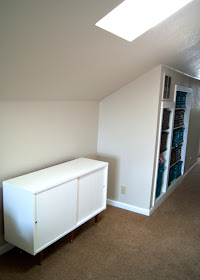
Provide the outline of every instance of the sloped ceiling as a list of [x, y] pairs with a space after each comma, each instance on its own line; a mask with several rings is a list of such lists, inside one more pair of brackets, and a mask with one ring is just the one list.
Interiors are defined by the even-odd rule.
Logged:
[[31, 100], [38, 99], [43, 100], [68, 99], [83, 100], [100, 100], [159, 64], [164, 64], [197, 78], [200, 79], [200, 0], [194, 0], [184, 8], [151, 30], [147, 32], [134, 41], [130, 43], [95, 26], [97, 21], [122, 2], [122, 0], [12, 0], [0, 0], [0, 59], [1, 63], [0, 70], [0, 99], [5, 100]]

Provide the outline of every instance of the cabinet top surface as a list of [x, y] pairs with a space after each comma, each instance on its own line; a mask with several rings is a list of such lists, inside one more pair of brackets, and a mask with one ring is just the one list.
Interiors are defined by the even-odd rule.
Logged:
[[80, 158], [47, 168], [14, 178], [3, 182], [3, 186], [10, 185], [26, 190], [35, 194], [50, 188], [64, 183], [77, 178], [104, 167], [109, 165], [107, 162], [98, 161], [85, 158]]

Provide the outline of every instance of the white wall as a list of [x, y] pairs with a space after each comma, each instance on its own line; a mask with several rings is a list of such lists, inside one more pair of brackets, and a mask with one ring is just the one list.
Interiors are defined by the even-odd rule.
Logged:
[[[99, 113], [98, 153], [99, 158], [109, 162], [108, 199], [117, 201], [145, 209], [149, 209], [152, 176], [153, 170], [153, 165], [157, 125], [157, 119], [159, 108], [160, 72], [161, 68], [157, 67], [116, 92], [112, 95], [100, 102]], [[126, 185], [126, 194], [121, 194], [121, 185]]]
[[50, 101], [42, 102], [36, 101], [32, 102], [20, 101], [5, 101], [0, 103], [0, 129], [1, 133], [0, 142], [0, 213], [0, 246], [4, 243], [3, 232], [2, 199], [2, 192], [1, 181], [43, 168], [47, 167], [79, 157], [84, 156], [92, 158], [96, 158], [97, 146], [98, 120], [98, 102], [88, 101], [89, 102], [69, 101]]

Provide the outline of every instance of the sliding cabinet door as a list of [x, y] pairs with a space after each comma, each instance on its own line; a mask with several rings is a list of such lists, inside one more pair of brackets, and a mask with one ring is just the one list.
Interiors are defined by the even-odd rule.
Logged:
[[79, 178], [78, 183], [78, 205], [77, 222], [81, 224], [82, 223], [87, 220], [93, 217], [98, 212], [100, 212], [106, 208], [106, 204], [107, 176], [107, 167], [101, 169], [94, 172], [88, 174]]
[[77, 207], [77, 180], [73, 180], [68, 182], [52, 188], [46, 191], [36, 194], [36, 209], [35, 232], [35, 251], [36, 253], [43, 249], [63, 236], [70, 231], [70, 229], [74, 227], [76, 223], [76, 219], [77, 213], [76, 211]]

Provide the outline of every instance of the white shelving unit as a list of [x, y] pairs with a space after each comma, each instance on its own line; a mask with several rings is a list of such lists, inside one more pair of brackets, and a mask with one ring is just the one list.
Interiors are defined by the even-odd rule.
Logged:
[[[154, 179], [154, 197], [152, 197], [152, 207], [156, 206], [168, 193], [173, 187], [181, 178], [184, 174], [185, 159], [186, 155], [187, 143], [188, 131], [190, 114], [191, 102], [191, 96], [192, 90], [191, 88], [175, 85], [175, 90], [172, 97], [170, 99], [170, 89], [168, 86], [168, 94], [164, 93], [167, 87], [164, 87], [163, 92], [163, 99], [161, 102], [161, 107], [159, 136], [158, 142], [159, 144], [157, 148], [157, 166], [155, 174], [155, 178], [158, 178], [159, 174], [159, 157], [161, 156], [164, 161], [164, 170], [162, 174], [162, 181], [159, 195], [156, 195], [157, 186], [158, 181]], [[179, 143], [179, 145], [182, 145], [181, 152], [181, 158], [171, 164], [171, 152], [176, 148], [172, 146], [173, 135], [173, 131], [184, 127], [184, 137], [182, 143]], [[181, 174], [177, 179], [173, 179], [169, 185], [169, 174], [170, 168], [176, 165], [180, 161], [182, 161]], [[184, 108], [176, 108], [176, 97], [178, 91], [187, 93], [186, 100]], [[176, 111], [181, 111], [179, 110], [184, 110], [184, 124], [174, 128], [174, 122]], [[164, 110], [168, 110], [170, 112], [169, 119], [169, 128], [162, 130], [162, 125]], [[161, 134], [164, 132], [168, 132], [165, 151], [160, 152], [161, 138]]]
[[[181, 174], [177, 179], [173, 179], [169, 185], [168, 187], [169, 189], [173, 187], [176, 183], [184, 174], [185, 161], [187, 145], [188, 131], [190, 114], [191, 104], [191, 96], [192, 90], [189, 88], [177, 85], [175, 87], [175, 99], [176, 101], [176, 96], [178, 91], [187, 93], [186, 98], [185, 105], [187, 106], [180, 108], [174, 108], [174, 116], [176, 112], [177, 111], [184, 110], [184, 124], [176, 127], [174, 127], [174, 122], [172, 128], [173, 131], [182, 128], [184, 128], [184, 133], [183, 142], [181, 143], [178, 144], [183, 146], [181, 146], [181, 155], [180, 159], [175, 162], [169, 166], [169, 169], [174, 166], [180, 161], [182, 161]], [[172, 147], [172, 142], [171, 145], [171, 152], [174, 148], [175, 150], [175, 147]]]

